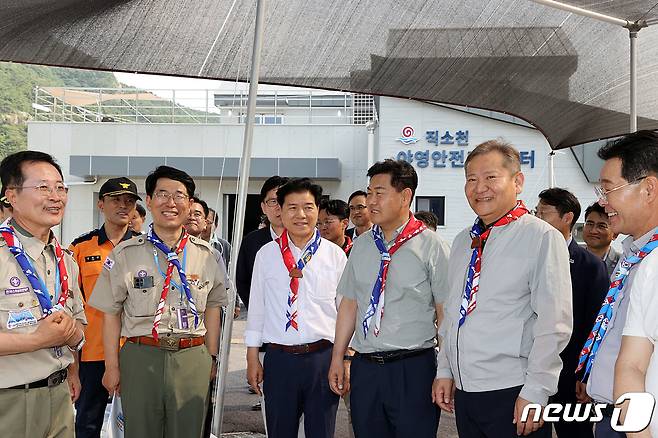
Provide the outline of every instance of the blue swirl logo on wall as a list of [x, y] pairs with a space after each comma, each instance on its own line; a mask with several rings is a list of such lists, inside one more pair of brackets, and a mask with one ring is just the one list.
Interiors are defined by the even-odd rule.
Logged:
[[406, 145], [413, 144], [418, 142], [418, 138], [414, 136], [414, 130], [412, 126], [407, 125], [402, 128], [402, 136], [396, 139]]

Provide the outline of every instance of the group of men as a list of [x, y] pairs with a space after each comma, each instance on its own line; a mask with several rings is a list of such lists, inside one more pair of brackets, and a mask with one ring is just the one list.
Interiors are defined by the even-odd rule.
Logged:
[[[263, 397], [267, 434], [274, 438], [296, 438], [301, 427], [309, 438], [333, 437], [340, 396], [348, 406], [355, 437], [436, 437], [441, 410], [454, 413], [460, 437], [550, 436], [553, 428], [529, 404], [593, 402], [610, 404], [593, 432], [591, 422], [556, 422], [557, 436], [623, 437], [610, 425], [614, 402], [622, 392], [654, 391], [653, 344], [658, 333], [653, 293], [658, 256], [650, 254], [658, 242], [658, 134], [643, 130], [607, 144], [598, 152], [604, 163], [597, 191], [598, 203], [586, 208], [583, 233], [587, 248], [579, 247], [572, 232], [582, 210], [576, 197], [563, 188], [543, 190], [533, 215], [520, 198], [524, 182], [518, 150], [501, 140], [486, 141], [471, 151], [465, 163], [465, 196], [475, 215], [475, 223], [457, 235], [451, 247], [441, 238], [430, 215], [410, 212], [419, 177], [409, 162], [384, 159], [368, 169], [368, 190], [355, 192], [347, 202], [323, 198], [323, 188], [306, 178], [271, 177], [261, 188], [261, 207], [269, 225], [243, 237], [237, 262], [236, 289], [248, 310], [246, 333], [248, 383]], [[93, 436], [91, 425], [100, 423], [108, 394], [121, 393], [127, 437], [203, 436], [207, 417], [210, 381], [216, 374], [221, 307], [226, 305], [229, 284], [221, 249], [200, 238], [210, 211], [195, 195], [195, 182], [183, 171], [162, 165], [147, 176], [145, 203], [154, 221], [143, 235], [128, 229], [139, 195], [133, 182], [124, 178], [110, 180], [102, 186], [98, 204], [106, 224], [73, 242], [69, 251], [63, 250], [50, 228], [60, 224], [68, 196], [61, 169], [48, 154], [30, 151], [10, 155], [0, 164], [3, 200], [10, 214], [0, 227], [0, 370], [0, 415], [9, 437], [73, 437], [72, 398], [77, 404], [78, 436]], [[618, 233], [627, 235], [621, 256], [610, 245]]]

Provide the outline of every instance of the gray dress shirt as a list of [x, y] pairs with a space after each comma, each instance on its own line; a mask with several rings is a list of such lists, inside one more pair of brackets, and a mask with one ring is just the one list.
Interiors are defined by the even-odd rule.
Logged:
[[[615, 364], [620, 349], [623, 332], [630, 300], [629, 296], [636, 272], [640, 264], [636, 264], [631, 270], [615, 303], [615, 309], [604, 337], [600, 345], [589, 376], [587, 392], [596, 402], [613, 403], [613, 389]], [[639, 251], [649, 241], [653, 234], [653, 230], [634, 241], [632, 236], [625, 238], [622, 243], [623, 251], [620, 261]], [[620, 263], [618, 262], [614, 275], [616, 275]]]
[[569, 342], [572, 329], [572, 299], [569, 256], [563, 235], [547, 223], [527, 213], [509, 225], [493, 228], [483, 251], [477, 305], [460, 328], [458, 323], [466, 276], [472, 252], [471, 245], [470, 228], [463, 231], [455, 238], [452, 248], [449, 270], [449, 295], [445, 309], [445, 319], [442, 325], [443, 347], [439, 353], [438, 378], [454, 378], [457, 388], [470, 392], [482, 392], [522, 386], [520, 397], [535, 403], [546, 404], [549, 396], [555, 393], [562, 364], [559, 354]]
[[[427, 229], [406, 242], [392, 255], [385, 287], [385, 309], [378, 337], [374, 335], [374, 316], [371, 320], [367, 337], [363, 332], [362, 324], [378, 274], [380, 265], [380, 255], [371, 232], [362, 233], [355, 241], [352, 251], [336, 291], [343, 296], [357, 301], [357, 310], [355, 334], [351, 346], [360, 353], [366, 353], [406, 349], [430, 348], [436, 346], [437, 329], [435, 303], [443, 303], [447, 294], [447, 278], [449, 247], [433, 230]], [[389, 243], [389, 248], [402, 228], [401, 227]]]

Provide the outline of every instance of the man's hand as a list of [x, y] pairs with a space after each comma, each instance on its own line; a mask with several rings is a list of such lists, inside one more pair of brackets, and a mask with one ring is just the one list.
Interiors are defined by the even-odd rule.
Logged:
[[241, 310], [239, 305], [236, 305], [234, 309], [234, 319], [238, 318], [240, 315]]
[[543, 426], [544, 423], [540, 411], [539, 421], [535, 422], [531, 420], [534, 417], [535, 409], [530, 409], [528, 412], [528, 416], [526, 422], [521, 422], [521, 418], [524, 407], [530, 403], [530, 402], [520, 397], [518, 397], [515, 404], [513, 424], [516, 424], [517, 434], [526, 436], [536, 431]]
[[78, 373], [72, 373], [69, 368], [69, 373], [67, 377], [67, 381], [69, 389], [71, 395], [71, 399], [72, 403], [75, 403], [79, 397], [81, 392], [81, 384]]
[[342, 357], [338, 358], [332, 358], [332, 359], [328, 375], [328, 379], [331, 390], [339, 396], [343, 396], [347, 391], [345, 383], [345, 367], [344, 362]]
[[62, 311], [57, 311], [39, 321], [37, 328], [32, 334], [38, 341], [42, 348], [57, 347], [67, 345], [70, 339], [76, 335], [77, 328], [74, 320], [69, 315]]
[[262, 396], [262, 392], [260, 386], [263, 380], [263, 368], [259, 358], [248, 358], [247, 363], [247, 378], [248, 382], [251, 387], [258, 395]]
[[588, 403], [592, 402], [592, 398], [587, 394], [586, 387], [586, 383], [582, 382], [578, 380], [577, 379], [576, 384], [575, 392], [578, 402], [583, 403]]
[[210, 377], [210, 381], [212, 381], [216, 378], [217, 374], [218, 367], [218, 363], [213, 357], [212, 359], [211, 358], [212, 362]]
[[435, 379], [432, 386], [432, 401], [440, 407], [444, 411], [452, 413], [454, 412], [454, 399], [455, 385], [453, 379], [443, 378]]
[[113, 366], [107, 367], [106, 365], [106, 369], [101, 382], [111, 396], [115, 393], [120, 394], [120, 370], [118, 366], [112, 367]]

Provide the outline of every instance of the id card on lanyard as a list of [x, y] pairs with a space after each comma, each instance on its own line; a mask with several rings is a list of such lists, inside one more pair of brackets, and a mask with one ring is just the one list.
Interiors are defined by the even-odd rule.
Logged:
[[[171, 285], [175, 287], [179, 292], [179, 305], [176, 312], [178, 328], [182, 330], [188, 330], [189, 328], [188, 309], [183, 307], [184, 305], [184, 300], [185, 292], [183, 286], [177, 282], [172, 278], [170, 281]], [[154, 249], [154, 261], [162, 278], [166, 278], [166, 274], [160, 266], [157, 254], [157, 249]], [[184, 270], [186, 267], [187, 246], [183, 250], [183, 257], [182, 264]]]

